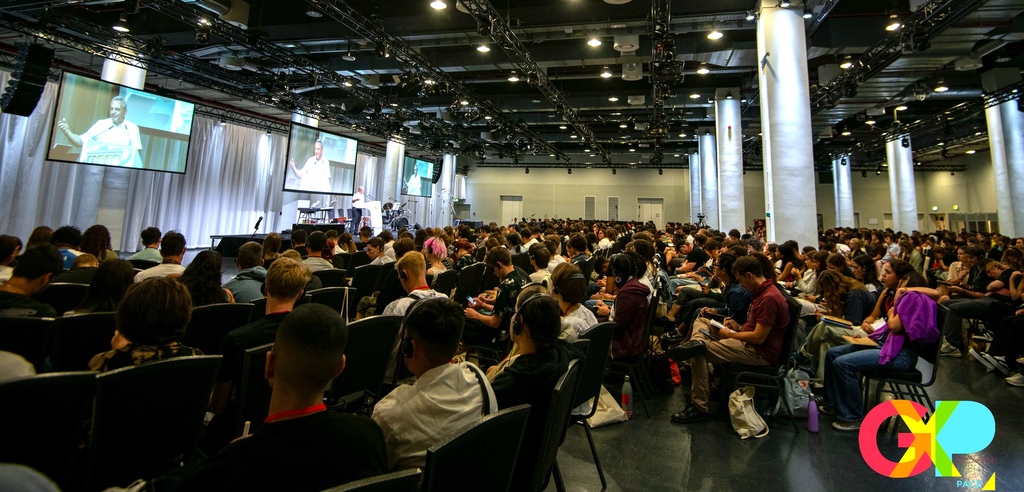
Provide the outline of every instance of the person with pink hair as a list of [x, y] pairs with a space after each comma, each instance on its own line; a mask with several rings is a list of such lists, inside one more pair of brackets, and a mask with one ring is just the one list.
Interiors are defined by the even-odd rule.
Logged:
[[443, 260], [447, 255], [447, 247], [442, 239], [435, 237], [431, 237], [425, 240], [422, 252], [426, 259], [428, 266], [427, 275], [436, 275], [446, 270]]

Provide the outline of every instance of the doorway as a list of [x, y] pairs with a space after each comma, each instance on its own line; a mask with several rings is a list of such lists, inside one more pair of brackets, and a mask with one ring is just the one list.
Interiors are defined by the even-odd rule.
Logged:
[[608, 204], [608, 220], [616, 223], [619, 219], [619, 196], [610, 196], [607, 198]]
[[500, 225], [507, 225], [522, 217], [523, 211], [523, 196], [504, 195], [500, 195]]
[[638, 198], [638, 220], [643, 223], [651, 221], [658, 225], [662, 224], [664, 202], [664, 198]]

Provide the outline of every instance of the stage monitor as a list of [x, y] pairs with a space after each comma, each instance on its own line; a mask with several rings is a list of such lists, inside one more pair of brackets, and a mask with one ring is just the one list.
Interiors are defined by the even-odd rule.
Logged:
[[406, 195], [427, 197], [432, 196], [432, 187], [433, 169], [434, 163], [406, 156], [403, 168], [401, 194]]
[[194, 104], [64, 71], [51, 131], [47, 156], [48, 160], [179, 173], [185, 173], [195, 108]]
[[308, 126], [293, 123], [290, 131], [284, 191], [326, 194], [352, 194], [354, 190], [356, 154], [358, 141]]

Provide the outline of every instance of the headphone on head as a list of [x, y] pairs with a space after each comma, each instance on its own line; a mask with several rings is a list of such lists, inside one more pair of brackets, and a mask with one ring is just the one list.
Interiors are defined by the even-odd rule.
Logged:
[[554, 285], [552, 290], [554, 294], [560, 294], [559, 286], [569, 281], [574, 280], [586, 280], [582, 273], [575, 273], [571, 275], [561, 280], [561, 281]]
[[528, 297], [516, 308], [513, 318], [512, 318], [510, 327], [513, 333], [518, 336], [522, 330], [520, 324], [518, 322], [521, 310], [529, 303], [538, 299], [545, 298], [554, 299], [551, 295], [543, 292], [539, 292]]
[[609, 260], [609, 267], [614, 273], [614, 282], [617, 287], [621, 288], [627, 283], [633, 271], [633, 262], [626, 254], [616, 254]]

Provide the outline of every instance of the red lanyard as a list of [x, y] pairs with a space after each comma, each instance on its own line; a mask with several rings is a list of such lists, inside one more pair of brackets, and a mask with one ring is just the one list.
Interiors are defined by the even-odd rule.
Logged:
[[420, 286], [412, 289], [412, 291], [423, 290], [429, 290], [429, 286]]
[[286, 418], [302, 416], [326, 410], [326, 405], [321, 403], [310, 407], [285, 411], [274, 414], [267, 417], [264, 422], [269, 423]]

